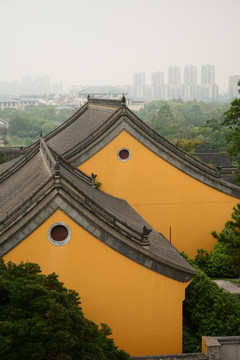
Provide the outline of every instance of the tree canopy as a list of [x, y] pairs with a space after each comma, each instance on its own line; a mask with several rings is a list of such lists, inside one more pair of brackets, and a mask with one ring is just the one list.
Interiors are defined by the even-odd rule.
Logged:
[[185, 102], [177, 100], [166, 101], [160, 100], [158, 101], [154, 101], [146, 105], [144, 109], [139, 110], [137, 114], [142, 119], [151, 127], [161, 135], [184, 149], [185, 151], [190, 152], [201, 150], [222, 150], [226, 149], [227, 145], [226, 137], [230, 130], [228, 128], [221, 125], [224, 118], [223, 112], [227, 109], [228, 104], [224, 103], [208, 102], [198, 102], [194, 100]]
[[193, 262], [189, 262], [196, 267], [198, 272], [195, 278], [186, 289], [186, 294], [183, 309], [183, 314], [184, 318], [183, 325], [183, 352], [196, 352], [201, 351], [201, 336], [231, 336], [238, 335], [240, 331], [240, 302], [239, 295], [229, 293], [220, 288], [203, 272], [195, 266]]
[[95, 324], [84, 317], [80, 304], [80, 298], [74, 290], [67, 290], [59, 280], [57, 274], [43, 275], [39, 266], [32, 263], [22, 263], [18, 265], [11, 262], [6, 263], [0, 258], [0, 360], [19, 360], [23, 359], [34, 360], [43, 360], [47, 359], [62, 360], [125, 360], [130, 358], [124, 351], [117, 349], [112, 338], [109, 337], [111, 330], [106, 324], [101, 324], [100, 330]]
[[212, 234], [223, 246], [222, 253], [223, 251], [224, 256], [223, 260], [225, 264], [225, 266], [229, 266], [233, 267], [234, 271], [237, 276], [240, 276], [240, 204], [238, 203], [234, 208], [232, 215], [232, 220], [227, 221], [222, 231], [218, 234], [213, 230]]
[[40, 106], [28, 105], [23, 111], [12, 109], [8, 109], [0, 110], [0, 117], [9, 123], [8, 134], [5, 138], [9, 146], [27, 146], [31, 144], [39, 138], [41, 131], [43, 135], [47, 135], [64, 121], [70, 117], [77, 109], [63, 109], [57, 112], [54, 106]]
[[12, 159], [12, 157], [11, 156], [7, 156], [3, 151], [0, 151], [0, 164], [4, 163]]
[[[228, 137], [229, 148], [228, 148], [230, 155], [235, 156], [236, 156], [239, 151], [240, 153], [240, 98], [235, 98], [231, 103], [231, 105], [229, 109], [224, 113], [225, 117], [223, 124], [224, 125], [228, 126], [231, 131], [229, 132]], [[240, 82], [239, 80], [238, 85], [240, 88]], [[238, 91], [240, 94], [240, 89]]]

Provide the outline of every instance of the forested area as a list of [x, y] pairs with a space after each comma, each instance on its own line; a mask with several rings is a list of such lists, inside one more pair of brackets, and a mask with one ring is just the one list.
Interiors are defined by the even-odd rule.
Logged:
[[145, 106], [145, 108], [138, 111], [137, 115], [147, 123], [147, 124], [161, 135], [190, 153], [199, 150], [225, 150], [227, 145], [226, 137], [230, 130], [225, 126], [221, 126], [224, 119], [224, 113], [229, 107], [229, 103], [209, 102], [201, 102], [194, 101], [183, 102], [182, 100], [160, 101], [154, 101]]
[[10, 146], [28, 146], [39, 138], [41, 132], [44, 136], [53, 130], [63, 122], [69, 118], [78, 109], [63, 109], [57, 112], [54, 106], [36, 106], [30, 105], [25, 108], [25, 111], [18, 111], [11, 109], [0, 110], [0, 117], [9, 123], [8, 136], [2, 136], [5, 145]]

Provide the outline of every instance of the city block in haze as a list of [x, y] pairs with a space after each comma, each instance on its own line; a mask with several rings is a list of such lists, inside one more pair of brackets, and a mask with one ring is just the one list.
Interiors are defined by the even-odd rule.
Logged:
[[168, 66], [167, 83], [165, 81], [165, 75], [162, 71], [152, 73], [150, 85], [146, 84], [144, 73], [138, 73], [134, 74], [133, 83], [133, 96], [138, 98], [153, 99], [161, 99], [168, 100], [174, 98], [180, 98], [186, 100], [192, 99], [209, 100], [216, 100], [219, 96], [219, 87], [215, 80], [215, 66], [209, 64], [201, 66], [201, 83], [198, 85], [197, 78], [197, 67], [193, 65], [184, 66], [183, 83], [181, 81], [181, 68], [177, 66]]
[[[147, 85], [145, 73], [141, 72], [133, 74], [133, 84], [113, 86], [99, 86], [93, 85], [89, 86], [79, 85], [73, 85], [66, 91], [63, 90], [63, 86], [60, 82], [51, 84], [50, 76], [39, 76], [32, 79], [30, 76], [26, 76], [20, 81], [17, 80], [9, 82], [0, 80], [0, 109], [13, 108], [22, 110], [28, 105], [37, 105], [42, 104], [58, 106], [69, 108], [78, 107], [84, 104], [87, 100], [88, 95], [92, 98], [113, 99], [120, 99], [124, 93], [127, 100], [127, 104], [134, 110], [138, 110], [138, 104], [154, 100], [170, 100], [174, 98], [186, 100], [185, 101], [193, 99], [207, 101], [212, 101], [219, 100], [219, 87], [215, 80], [215, 65], [206, 64], [201, 66], [201, 71], [199, 75], [200, 80], [198, 82], [198, 68], [193, 65], [185, 66], [181, 76], [181, 68], [177, 66], [169, 66], [166, 79], [164, 72], [159, 71], [151, 73], [151, 83]], [[240, 75], [229, 75], [228, 94], [220, 98], [226, 100], [231, 100], [239, 96], [237, 83], [240, 81]]]
[[[180, 98], [184, 100], [189, 100], [193, 99], [202, 100], [215, 100], [219, 99], [219, 87], [215, 80], [215, 65], [206, 64], [201, 66], [200, 81], [200, 85], [198, 82], [198, 70], [196, 66], [190, 65], [184, 67], [183, 78], [183, 82], [181, 82], [181, 68], [177, 66], [169, 66], [167, 76], [167, 84], [165, 80], [165, 74], [160, 71], [152, 73], [151, 78], [151, 85], [147, 84], [145, 78], [145, 73], [142, 72], [134, 74], [133, 79], [133, 86], [128, 93], [128, 95], [138, 98], [149, 100], [163, 99], [168, 100], [175, 98]], [[238, 88], [237, 84], [240, 79], [239, 75], [229, 76], [229, 83], [228, 92], [226, 99], [230, 100], [239, 95], [237, 90]]]

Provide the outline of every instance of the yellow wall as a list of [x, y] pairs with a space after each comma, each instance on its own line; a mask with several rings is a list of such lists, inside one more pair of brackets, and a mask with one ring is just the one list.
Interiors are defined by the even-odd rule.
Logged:
[[[44, 273], [56, 272], [67, 287], [77, 290], [81, 297], [83, 309], [86, 317], [98, 323], [103, 322], [109, 324], [113, 331], [113, 336], [118, 346], [128, 351], [132, 355], [148, 355], [174, 353], [180, 353], [182, 349], [182, 304], [185, 294], [185, 287], [189, 284], [178, 282], [151, 271], [121, 255], [96, 239], [59, 210], [58, 210], [33, 233], [5, 256], [5, 261], [11, 260], [17, 263], [26, 260], [39, 263]], [[72, 239], [65, 246], [55, 246], [48, 241], [47, 233], [50, 225], [61, 220], [72, 229]]]
[[[153, 153], [125, 131], [122, 131], [115, 139], [79, 167], [83, 171], [89, 175], [93, 172], [98, 175], [97, 180], [102, 183], [101, 189], [110, 194], [124, 199], [147, 221], [157, 230], [169, 239], [169, 230], [171, 225], [172, 241], [173, 245], [192, 256], [197, 253], [197, 248], [212, 249], [215, 241], [210, 234], [213, 230], [219, 231], [230, 217], [233, 207], [239, 200], [214, 189], [196, 180], [177, 169]], [[123, 162], [117, 158], [117, 153], [122, 148], [130, 149], [131, 155], [130, 160]]]

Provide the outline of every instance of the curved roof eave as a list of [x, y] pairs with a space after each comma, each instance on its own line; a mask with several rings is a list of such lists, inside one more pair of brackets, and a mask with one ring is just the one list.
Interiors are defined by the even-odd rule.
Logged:
[[125, 236], [117, 231], [113, 228], [108, 226], [107, 223], [95, 218], [95, 214], [82, 206], [67, 192], [62, 188], [61, 190], [48, 192], [45, 197], [43, 196], [32, 204], [25, 215], [25, 210], [20, 216], [18, 216], [12, 224], [8, 224], [7, 228], [0, 228], [0, 256], [4, 255], [10, 251], [28, 236], [32, 233], [50, 216], [58, 209], [62, 210], [65, 213], [88, 232], [114, 250], [143, 266], [151, 270], [168, 277], [181, 282], [186, 282], [192, 279], [196, 274], [195, 270], [182, 260], [182, 265], [172, 262], [168, 259], [159, 258], [157, 255], [133, 242]]

